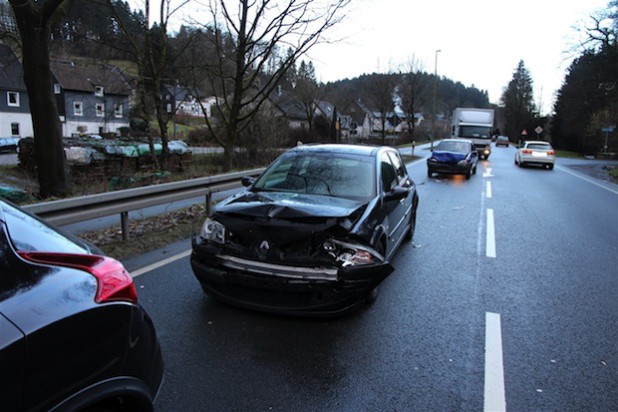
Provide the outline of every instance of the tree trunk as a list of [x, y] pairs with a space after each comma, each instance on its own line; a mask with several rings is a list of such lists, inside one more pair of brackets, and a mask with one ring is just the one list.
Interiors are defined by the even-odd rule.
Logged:
[[51, 77], [48, 40], [50, 32], [48, 27], [40, 27], [35, 24], [40, 22], [31, 14], [16, 12], [17, 19], [22, 41], [23, 54], [24, 81], [27, 88], [35, 138], [35, 151], [40, 197], [47, 198], [52, 196], [65, 197], [71, 192], [71, 182], [68, 171], [63, 145], [61, 127]]

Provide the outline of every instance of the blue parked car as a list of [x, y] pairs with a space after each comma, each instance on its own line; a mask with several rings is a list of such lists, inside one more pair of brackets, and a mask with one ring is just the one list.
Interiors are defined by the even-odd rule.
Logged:
[[472, 142], [464, 139], [445, 139], [440, 142], [433, 151], [432, 155], [427, 161], [428, 173], [428, 177], [432, 177], [433, 173], [465, 174], [467, 180], [471, 175], [476, 173], [478, 160], [478, 154]]

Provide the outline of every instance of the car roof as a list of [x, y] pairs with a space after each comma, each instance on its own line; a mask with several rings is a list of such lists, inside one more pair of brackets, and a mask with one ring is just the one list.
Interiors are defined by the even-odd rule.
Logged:
[[352, 144], [303, 144], [289, 150], [288, 152], [307, 152], [326, 153], [349, 154], [369, 156], [375, 156], [378, 152], [386, 150], [397, 151], [394, 148], [386, 146], [355, 145]]
[[440, 141], [445, 142], [466, 142], [472, 144], [472, 141], [468, 139], [456, 138], [452, 138], [454, 139], [443, 139]]

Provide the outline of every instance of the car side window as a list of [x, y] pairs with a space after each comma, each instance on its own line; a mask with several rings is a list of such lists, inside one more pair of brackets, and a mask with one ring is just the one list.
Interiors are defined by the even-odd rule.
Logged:
[[386, 153], [382, 153], [380, 160], [380, 164], [382, 188], [382, 192], [388, 192], [392, 190], [397, 184], [397, 172], [389, 157]]
[[398, 182], [399, 185], [403, 184], [407, 178], [407, 169], [400, 156], [395, 153], [390, 152], [392, 153], [388, 153], [390, 159], [392, 163], [395, 168]]

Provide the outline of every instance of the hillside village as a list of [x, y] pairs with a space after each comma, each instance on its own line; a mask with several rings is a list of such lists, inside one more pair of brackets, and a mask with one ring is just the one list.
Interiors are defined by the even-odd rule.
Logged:
[[[117, 66], [107, 64], [52, 60], [52, 73], [54, 92], [62, 126], [62, 133], [65, 137], [88, 136], [139, 136], [139, 127], [132, 123], [131, 113], [136, 103], [135, 84], [131, 77]], [[28, 95], [23, 79], [23, 69], [19, 59], [9, 46], [0, 44], [0, 94], [7, 96], [0, 100], [0, 137], [33, 137], [33, 128], [29, 110]], [[359, 98], [342, 111], [332, 103], [324, 100], [314, 100], [312, 110], [313, 120], [320, 118], [336, 128], [337, 133], [333, 140], [344, 142], [356, 142], [379, 138], [382, 133], [381, 112], [371, 108]], [[219, 96], [197, 96], [188, 89], [178, 84], [165, 84], [160, 93], [171, 119], [197, 119], [214, 116], [212, 107], [223, 100]], [[279, 86], [269, 99], [271, 115], [279, 122], [283, 121], [290, 130], [305, 130], [310, 129], [306, 108], [291, 92]], [[403, 111], [396, 107], [393, 111], [386, 113], [384, 127], [387, 138], [393, 138], [407, 131], [408, 119]], [[422, 126], [425, 116], [417, 112], [413, 119], [415, 126]]]

